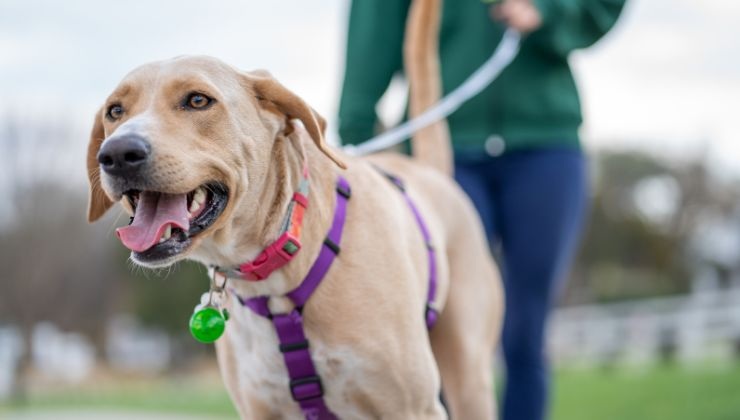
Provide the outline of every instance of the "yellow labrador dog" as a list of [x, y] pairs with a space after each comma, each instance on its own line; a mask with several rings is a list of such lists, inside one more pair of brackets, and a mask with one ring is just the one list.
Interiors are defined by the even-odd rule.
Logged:
[[[243, 419], [443, 419], [449, 415], [459, 420], [495, 418], [492, 366], [492, 355], [498, 339], [503, 305], [499, 279], [474, 209], [459, 187], [444, 173], [448, 144], [436, 161], [385, 154], [362, 159], [346, 156], [323, 142], [324, 121], [306, 103], [264, 72], [244, 72], [209, 57], [182, 57], [140, 66], [125, 77], [96, 115], [87, 156], [90, 185], [89, 221], [97, 220], [117, 201], [132, 215], [132, 224], [118, 231], [134, 262], [145, 267], [164, 267], [187, 257], [214, 268], [228, 278], [228, 297], [225, 304], [232, 314], [223, 337], [216, 342], [219, 365], [229, 394]], [[265, 252], [285, 231], [289, 224], [301, 247], [272, 270], [247, 279], [232, 274]], [[333, 261], [308, 298], [298, 306], [287, 294], [302, 285], [325, 249], [327, 233], [335, 226], [341, 203], [344, 218], [340, 243], [333, 244]], [[276, 319], [293, 319], [306, 338], [300, 344], [284, 342]], [[439, 94], [434, 82], [422, 69], [414, 90], [426, 86], [431, 94], [414, 106], [423, 108]], [[311, 378], [296, 378], [288, 359], [293, 352], [304, 354], [301, 363], [313, 369]], [[427, 303], [440, 316], [429, 332], [424, 310]], [[432, 257], [436, 273], [434, 301], [428, 302]], [[413, 34], [436, 29], [426, 16]], [[336, 183], [341, 177], [352, 190], [339, 195]], [[257, 298], [263, 303], [262, 313], [243, 303]], [[405, 183], [403, 191], [382, 172], [392, 173]], [[427, 136], [444, 140], [444, 124]], [[445, 394], [447, 410], [440, 401], [440, 392]], [[425, 239], [420, 223], [426, 228], [430, 240]], [[418, 48], [433, 50], [435, 42]]]

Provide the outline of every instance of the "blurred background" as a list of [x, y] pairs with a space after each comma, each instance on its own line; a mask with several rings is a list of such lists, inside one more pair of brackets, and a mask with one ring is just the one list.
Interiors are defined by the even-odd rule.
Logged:
[[[183, 263], [169, 270], [153, 272], [134, 268], [112, 232], [126, 220], [118, 208], [94, 226], [85, 223], [86, 194], [85, 151], [94, 113], [125, 73], [145, 62], [185, 54], [211, 54], [243, 69], [266, 68], [330, 120], [329, 137], [336, 141], [336, 112], [341, 80], [348, 0], [228, 1], [134, 1], [114, 3], [77, 0], [0, 0], [0, 195], [0, 379], [0, 418], [127, 418], [131, 412], [142, 418], [232, 418], [236, 416], [220, 381], [211, 347], [196, 343], [186, 330], [190, 312], [209, 283], [203, 267]], [[580, 255], [553, 322], [550, 344], [556, 372], [554, 419], [740, 419], [740, 177], [740, 32], [740, 3], [735, 0], [630, 0], [617, 27], [594, 47], [571, 57], [583, 98], [585, 118], [582, 135], [593, 165], [592, 212]], [[380, 107], [387, 126], [401, 119], [405, 99], [403, 82], [397, 80]]]

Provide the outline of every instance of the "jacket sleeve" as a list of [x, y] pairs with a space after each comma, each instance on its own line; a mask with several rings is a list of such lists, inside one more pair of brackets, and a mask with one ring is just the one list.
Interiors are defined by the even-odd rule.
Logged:
[[351, 5], [346, 50], [345, 71], [339, 109], [339, 133], [343, 143], [355, 144], [364, 141], [373, 135], [378, 117], [375, 110], [377, 103], [387, 88], [394, 74], [402, 70], [403, 61], [402, 54], [405, 25], [410, 0], [353, 0]]
[[540, 29], [531, 34], [529, 41], [534, 45], [560, 57], [566, 57], [573, 50], [590, 46], [596, 42], [611, 29], [616, 22], [622, 10], [626, 0], [534, 0], [534, 4], [539, 9], [544, 23]]

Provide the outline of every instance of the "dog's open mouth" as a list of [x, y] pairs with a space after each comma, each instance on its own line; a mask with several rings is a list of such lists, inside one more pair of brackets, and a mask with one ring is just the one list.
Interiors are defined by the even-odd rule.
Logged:
[[191, 244], [191, 239], [205, 230], [213, 224], [225, 208], [228, 200], [228, 192], [222, 184], [209, 182], [188, 193], [174, 194], [152, 191], [129, 190], [124, 194], [135, 211], [131, 222], [128, 226], [117, 229], [117, 235], [125, 246], [133, 251], [135, 259], [141, 262], [152, 262], [169, 258], [182, 252]]

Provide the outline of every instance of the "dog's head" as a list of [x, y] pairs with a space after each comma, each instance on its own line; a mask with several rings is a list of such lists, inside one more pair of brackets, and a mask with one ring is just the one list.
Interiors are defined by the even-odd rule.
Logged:
[[153, 267], [167, 265], [186, 256], [226, 223], [234, 209], [257, 193], [269, 170], [272, 146], [278, 136], [284, 136], [294, 130], [290, 120], [300, 119], [313, 144], [340, 166], [344, 165], [325, 144], [323, 139], [324, 121], [308, 105], [265, 72], [241, 72], [215, 59], [206, 57], [181, 57], [145, 65], [128, 74], [97, 113], [88, 148], [87, 165], [90, 187], [88, 220], [96, 221], [118, 200], [133, 217], [131, 224], [117, 232], [125, 246], [132, 250], [132, 259], [139, 264]]

